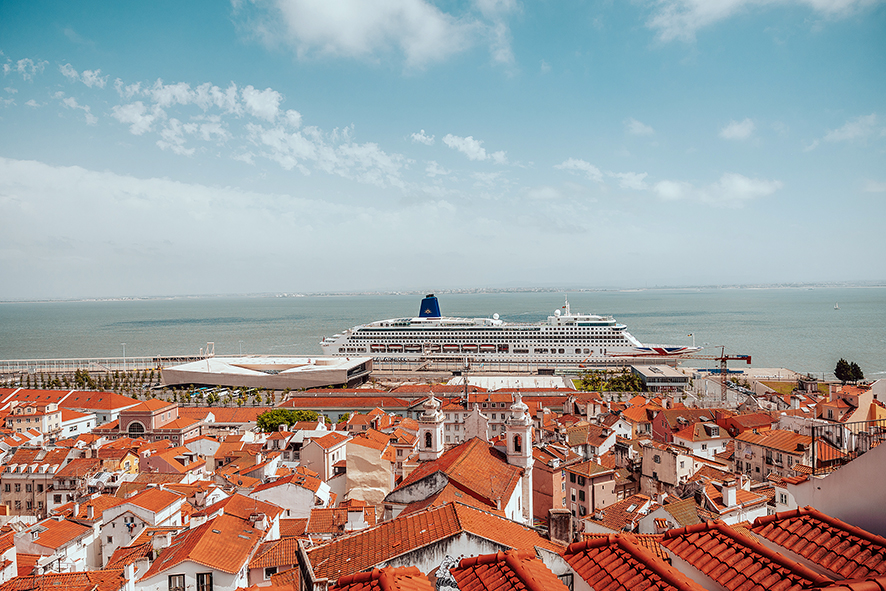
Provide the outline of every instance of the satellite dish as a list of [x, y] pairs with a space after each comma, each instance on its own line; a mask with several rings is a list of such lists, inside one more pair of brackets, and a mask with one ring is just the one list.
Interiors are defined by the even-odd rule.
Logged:
[[496, 320], [500, 319], [499, 318], [499, 314], [498, 313], [494, 313], [493, 315], [493, 319]]
[[561, 315], [561, 311], [562, 310], [558, 309], [554, 311], [555, 316], [559, 317]]

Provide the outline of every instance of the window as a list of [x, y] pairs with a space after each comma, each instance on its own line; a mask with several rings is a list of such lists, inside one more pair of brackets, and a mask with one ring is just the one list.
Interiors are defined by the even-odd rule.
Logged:
[[653, 462], [656, 463], [661, 463], [661, 459], [660, 455], [657, 455], [657, 454], [653, 456]]
[[684, 468], [685, 461], [684, 463], [684, 461], [680, 461], [680, 467], [681, 469]]
[[113, 542], [113, 537], [108, 535], [106, 539], [108, 544], [112, 544]]
[[270, 579], [272, 575], [277, 573], [277, 567], [268, 567], [264, 569], [264, 577], [265, 581]]
[[61, 504], [62, 500], [62, 496], [61, 494], [57, 494], [53, 496], [53, 502], [56, 504]]
[[779, 502], [784, 505], [788, 504], [788, 499], [786, 494], [784, 493], [780, 493], [779, 496]]
[[578, 493], [578, 500], [584, 502], [585, 500], [585, 491], [583, 490], [579, 490]]
[[185, 591], [185, 574], [177, 574], [175, 575], [168, 575], [168, 591]]
[[208, 573], [197, 573], [196, 577], [197, 581], [197, 591], [212, 591], [213, 587], [212, 572]]
[[4, 492], [11, 492], [11, 485], [7, 483], [8, 484], [4, 484]]
[[33, 485], [30, 483], [26, 483], [25, 488], [26, 492], [32, 492]]
[[16, 493], [21, 492], [21, 484], [19, 483], [15, 483], [14, 488], [14, 489]]
[[702, 444], [702, 450], [707, 450], [707, 444]]
[[37, 492], [40, 493], [44, 492], [44, 485], [42, 484], [37, 484]]

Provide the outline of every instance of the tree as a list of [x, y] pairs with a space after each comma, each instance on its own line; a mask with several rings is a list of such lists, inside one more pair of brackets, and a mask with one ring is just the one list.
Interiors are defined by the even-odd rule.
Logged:
[[834, 372], [836, 378], [840, 380], [844, 384], [852, 379], [852, 369], [850, 364], [845, 359], [841, 358], [837, 363]]
[[343, 413], [338, 420], [338, 424], [343, 423], [348, 421], [350, 417], [350, 413]]
[[299, 421], [316, 421], [318, 417], [317, 413], [313, 411], [277, 408], [264, 412], [257, 417], [257, 425], [263, 432], [268, 433], [276, 431], [281, 424], [292, 425]]
[[856, 382], [864, 380], [864, 375], [862, 371], [859, 366], [854, 362], [850, 362], [850, 371], [851, 379]]

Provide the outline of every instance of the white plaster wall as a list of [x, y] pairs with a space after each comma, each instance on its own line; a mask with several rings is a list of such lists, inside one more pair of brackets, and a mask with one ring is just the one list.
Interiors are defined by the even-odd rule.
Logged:
[[881, 536], [886, 536], [886, 469], [886, 445], [880, 445], [852, 461], [824, 478], [812, 478], [798, 485], [787, 485], [800, 507], [810, 505], [826, 514]]

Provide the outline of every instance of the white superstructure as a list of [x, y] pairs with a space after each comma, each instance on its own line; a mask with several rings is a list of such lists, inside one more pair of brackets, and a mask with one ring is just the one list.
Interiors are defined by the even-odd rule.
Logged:
[[570, 363], [624, 357], [677, 356], [698, 351], [697, 347], [642, 344], [612, 317], [571, 312], [568, 301], [543, 323], [505, 323], [496, 314], [491, 318], [458, 318], [441, 316], [437, 298], [431, 293], [423, 299], [418, 317], [383, 320], [357, 326], [325, 339], [320, 343], [324, 354], [344, 356], [366, 355], [376, 358], [420, 359], [425, 358], [469, 357], [476, 361], [517, 361]]

